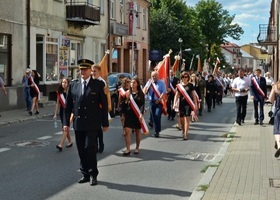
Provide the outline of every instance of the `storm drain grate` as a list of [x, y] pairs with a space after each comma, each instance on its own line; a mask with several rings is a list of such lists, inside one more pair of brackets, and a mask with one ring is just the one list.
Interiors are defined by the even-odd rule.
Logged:
[[276, 188], [280, 188], [280, 178], [269, 178], [269, 186], [272, 187]]
[[48, 141], [44, 141], [32, 140], [22, 140], [24, 141], [19, 141], [13, 142], [6, 144], [9, 146], [25, 147], [41, 147], [46, 146], [50, 144]]
[[215, 156], [215, 154], [205, 153], [194, 152], [190, 152], [186, 155], [186, 159], [191, 160], [200, 161], [204, 161], [209, 162], [213, 160]]

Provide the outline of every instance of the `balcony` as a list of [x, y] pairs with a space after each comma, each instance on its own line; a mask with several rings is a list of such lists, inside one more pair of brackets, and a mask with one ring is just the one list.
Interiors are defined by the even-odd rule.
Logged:
[[70, 26], [71, 25], [72, 25], [76, 27], [83, 27], [85, 28], [89, 26], [99, 25], [100, 23], [100, 11], [99, 7], [93, 5], [85, 2], [84, 3], [80, 2], [73, 2], [73, 4], [71, 0], [71, 2], [66, 4], [66, 21], [68, 21]]
[[257, 38], [258, 41], [260, 45], [277, 45], [277, 39], [278, 41], [277, 34], [277, 27], [275, 26], [270, 25], [266, 24], [260, 24], [259, 27], [259, 34]]

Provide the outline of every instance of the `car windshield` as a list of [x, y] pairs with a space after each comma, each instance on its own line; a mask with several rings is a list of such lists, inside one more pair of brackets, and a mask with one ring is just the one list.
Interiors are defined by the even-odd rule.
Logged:
[[117, 76], [111, 75], [109, 75], [108, 78], [108, 83], [109, 87], [116, 87], [116, 82]]

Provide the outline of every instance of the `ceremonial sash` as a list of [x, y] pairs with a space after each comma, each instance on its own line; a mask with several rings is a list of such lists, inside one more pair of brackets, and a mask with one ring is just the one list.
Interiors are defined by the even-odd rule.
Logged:
[[32, 76], [29, 77], [31, 81], [34, 86], [34, 88], [36, 92], [38, 95], [38, 100], [40, 100], [40, 91], [37, 85], [34, 81]]
[[57, 92], [57, 96], [61, 105], [65, 110], [66, 107], [66, 100], [63, 94], [64, 93], [61, 93]]
[[215, 78], [223, 88], [224, 90], [224, 86], [218, 77], [215, 77]]
[[183, 84], [177, 84], [177, 87], [180, 92], [183, 96], [184, 98], [188, 103], [191, 107], [191, 108], [194, 112], [196, 107], [194, 103], [188, 94], [185, 89], [182, 85]]
[[257, 82], [256, 77], [252, 77], [252, 79], [251, 79], [254, 86], [259, 94], [260, 95], [261, 95], [264, 99], [265, 95], [261, 88], [260, 88], [258, 83]]
[[170, 87], [170, 88], [173, 93], [174, 94], [175, 94], [175, 90], [171, 82], [169, 83]]
[[[131, 94], [130, 97], [130, 105], [136, 116], [139, 118], [142, 113], [141, 113], [139, 108], [132, 96]], [[145, 135], [149, 133], [149, 130], [142, 114], [142, 121], [140, 122], [141, 126], [141, 128], [143, 132]]]
[[[158, 89], [154, 83], [151, 83], [151, 88], [153, 89], [154, 93], [157, 97], [159, 100], [160, 96], [160, 93]], [[163, 107], [162, 112], [163, 110], [164, 115], [167, 115], [167, 111], [166, 108], [165, 103], [161, 98], [160, 102]]]
[[119, 88], [118, 90], [121, 97], [124, 98], [126, 95], [125, 90], [123, 88]]

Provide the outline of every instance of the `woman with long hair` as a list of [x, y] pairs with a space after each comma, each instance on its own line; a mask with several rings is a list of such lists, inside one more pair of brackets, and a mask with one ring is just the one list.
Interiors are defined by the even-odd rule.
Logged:
[[[60, 118], [63, 125], [63, 118], [64, 110], [66, 105], [65, 102], [66, 96], [68, 89], [69, 83], [69, 79], [65, 78], [62, 79], [57, 91], [57, 99], [56, 103], [54, 116], [53, 119], [56, 120], [58, 111], [59, 111]], [[66, 146], [66, 148], [72, 147], [73, 145], [73, 143], [70, 134], [70, 130], [67, 131], [63, 130], [62, 131], [62, 137], [60, 143], [55, 147], [60, 151], [62, 151], [66, 138], [68, 139], [68, 143]]]
[[[126, 98], [125, 102], [127, 105], [126, 104], [126, 109], [124, 113], [125, 117], [124, 121], [125, 137], [126, 149], [123, 153], [124, 156], [127, 156], [131, 154], [130, 148], [131, 140], [130, 133], [133, 129], [135, 130], [136, 140], [136, 147], [134, 151], [134, 155], [139, 153], [139, 149], [141, 138], [141, 123], [143, 119], [144, 121], [143, 115], [145, 108], [145, 96], [141, 88], [140, 82], [138, 78], [139, 77], [133, 77], [130, 83], [130, 89], [126, 91]], [[137, 106], [139, 109], [141, 113], [140, 117], [138, 117], [135, 113], [133, 109], [133, 106]]]
[[32, 74], [31, 75], [28, 79], [28, 84], [30, 88], [30, 95], [32, 99], [32, 105], [31, 110], [28, 111], [28, 112], [31, 116], [33, 113], [34, 107], [36, 110], [35, 115], [39, 114], [39, 108], [38, 104], [40, 97], [39, 99], [40, 93], [40, 91], [38, 87], [41, 75], [40, 77], [40, 75], [36, 70], [32, 70]]
[[[182, 128], [183, 136], [183, 140], [188, 140], [188, 134], [190, 123], [190, 119], [191, 113], [195, 118], [195, 114], [197, 107], [197, 102], [194, 100], [196, 99], [193, 85], [190, 81], [190, 76], [187, 72], [183, 72], [181, 75], [181, 81], [182, 82], [177, 85], [177, 90], [174, 98], [174, 102], [177, 102], [179, 98], [179, 108], [177, 103], [176, 105], [175, 103], [174, 108], [175, 110], [179, 110], [179, 112]], [[185, 98], [189, 96], [189, 99]]]
[[126, 77], [122, 79], [121, 87], [117, 90], [119, 90], [119, 94], [118, 105], [117, 107], [119, 112], [120, 117], [123, 129], [123, 136], [125, 136], [124, 122], [125, 118], [125, 112], [127, 103], [126, 105], [125, 100], [126, 100], [125, 93], [125, 92], [130, 89], [130, 83], [131, 81], [129, 77]]

